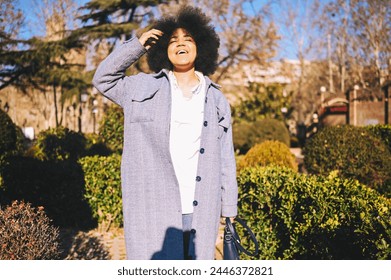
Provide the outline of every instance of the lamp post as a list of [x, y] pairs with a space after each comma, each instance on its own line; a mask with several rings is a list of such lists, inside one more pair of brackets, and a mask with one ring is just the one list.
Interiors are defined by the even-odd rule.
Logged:
[[317, 133], [319, 128], [319, 117], [318, 112], [314, 112], [312, 116], [312, 121], [313, 131], [312, 129], [313, 134]]
[[386, 83], [385, 84], [382, 88], [384, 92], [384, 101], [385, 99], [384, 106], [384, 122], [385, 124], [389, 124], [389, 90], [391, 83], [391, 81], [390, 81]]
[[92, 102], [92, 107], [93, 123], [93, 132], [95, 135], [96, 129], [96, 116], [98, 112], [98, 106], [97, 108], [98, 102], [96, 99], [93, 99]]
[[285, 126], [286, 124], [285, 125], [286, 120], [286, 117], [288, 112], [288, 108], [284, 106], [284, 107], [281, 108], [281, 112], [283, 115], [284, 121]]
[[359, 90], [359, 86], [358, 85], [354, 85], [353, 90], [353, 107], [354, 111], [353, 116], [353, 125], [356, 126], [357, 126], [357, 90]]
[[326, 91], [326, 87], [322, 86], [320, 88], [321, 102], [321, 106], [323, 109], [325, 97], [324, 96]]
[[88, 99], [88, 93], [84, 91], [79, 93], [79, 109], [78, 124], [78, 128], [80, 133], [82, 133], [82, 105], [86, 103]]
[[68, 127], [69, 127], [69, 123], [71, 118], [71, 110], [72, 106], [67, 106], [66, 109], [66, 119], [65, 119], [66, 121], [65, 126]]
[[288, 112], [288, 108], [285, 105], [287, 101], [288, 93], [286, 89], [284, 88], [282, 93], [284, 106], [281, 108], [281, 112], [283, 115], [283, 120], [285, 125], [287, 125], [286, 122]]

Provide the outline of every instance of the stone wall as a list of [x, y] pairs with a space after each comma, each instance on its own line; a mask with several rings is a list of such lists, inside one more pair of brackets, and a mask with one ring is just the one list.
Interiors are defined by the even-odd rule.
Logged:
[[[31, 90], [26, 93], [24, 93], [11, 87], [8, 87], [0, 91], [0, 105], [3, 111], [6, 103], [8, 108], [8, 114], [14, 122], [21, 128], [33, 127], [35, 137], [39, 132], [47, 129], [56, 127], [56, 122], [54, 104], [54, 97], [52, 91], [43, 92], [35, 90]], [[79, 116], [81, 116], [81, 129], [83, 133], [89, 133], [98, 132], [99, 127], [99, 123], [103, 117], [105, 108], [111, 104], [111, 101], [98, 94], [96, 90], [92, 89], [89, 93], [87, 100], [83, 103], [79, 103], [79, 96], [75, 96], [71, 99], [67, 100], [61, 105], [60, 97], [57, 93], [58, 117], [60, 124], [72, 130], [79, 131]]]
[[[350, 124], [355, 125], [362, 126], [374, 124], [385, 124], [385, 108], [384, 101], [357, 101], [356, 105], [352, 104], [350, 106]], [[391, 105], [389, 102], [389, 109], [388, 107], [389, 114], [388, 119], [388, 123], [391, 123], [390, 113], [391, 111]], [[355, 107], [356, 109], [356, 114], [355, 111]]]

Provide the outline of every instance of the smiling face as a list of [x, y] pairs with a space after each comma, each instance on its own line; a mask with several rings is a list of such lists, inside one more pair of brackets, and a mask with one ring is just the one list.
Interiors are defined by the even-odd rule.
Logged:
[[195, 41], [192, 37], [186, 30], [182, 28], [177, 28], [173, 33], [169, 41], [168, 50], [167, 48], [168, 57], [173, 66], [174, 71], [181, 71], [179, 72], [187, 71], [193, 68], [197, 54], [197, 49]]

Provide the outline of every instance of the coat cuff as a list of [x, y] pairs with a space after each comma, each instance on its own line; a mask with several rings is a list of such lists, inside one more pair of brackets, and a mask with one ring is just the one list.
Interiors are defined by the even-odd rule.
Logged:
[[221, 215], [224, 217], [236, 217], [237, 215], [237, 205], [223, 205], [222, 207], [222, 211]]

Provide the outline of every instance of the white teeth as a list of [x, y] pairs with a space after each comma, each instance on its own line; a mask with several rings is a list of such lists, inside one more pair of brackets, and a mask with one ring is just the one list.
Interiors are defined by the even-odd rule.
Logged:
[[176, 53], [178, 54], [184, 54], [188, 53], [184, 50], [181, 50]]

